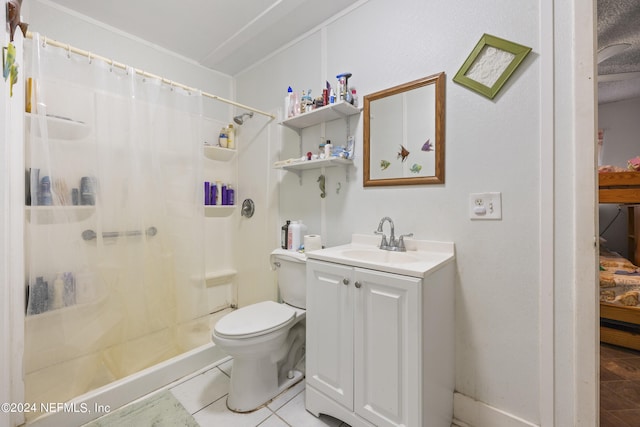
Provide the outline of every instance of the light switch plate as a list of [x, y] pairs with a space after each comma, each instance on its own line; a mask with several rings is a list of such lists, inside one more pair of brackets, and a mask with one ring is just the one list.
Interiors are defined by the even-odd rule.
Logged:
[[501, 192], [488, 192], [486, 193], [471, 193], [469, 196], [469, 217], [473, 220], [502, 220]]

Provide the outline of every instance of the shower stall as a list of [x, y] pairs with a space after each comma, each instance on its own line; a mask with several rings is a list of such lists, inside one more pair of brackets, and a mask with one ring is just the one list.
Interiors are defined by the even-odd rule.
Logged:
[[[124, 403], [138, 397], [144, 387], [156, 388], [185, 373], [192, 372], [225, 357], [210, 343], [211, 320], [231, 307], [235, 300], [231, 250], [214, 255], [214, 261], [205, 260], [205, 217], [202, 193], [203, 178], [213, 169], [219, 179], [233, 179], [236, 170], [225, 163], [204, 161], [203, 144], [226, 123], [210, 117], [211, 101], [197, 91], [180, 88], [157, 79], [143, 77], [130, 68], [123, 70], [108, 62], [78, 55], [49, 45], [37, 35], [24, 42], [25, 126], [25, 281], [24, 402], [61, 402], [97, 399], [95, 393], [105, 393]], [[113, 392], [113, 384], [124, 379], [139, 382], [131, 396]], [[37, 425], [39, 416], [51, 414], [25, 413], [27, 420]], [[153, 369], [161, 373], [159, 378], [147, 380]], [[172, 359], [183, 365], [168, 366]], [[212, 268], [225, 274], [207, 273]]]

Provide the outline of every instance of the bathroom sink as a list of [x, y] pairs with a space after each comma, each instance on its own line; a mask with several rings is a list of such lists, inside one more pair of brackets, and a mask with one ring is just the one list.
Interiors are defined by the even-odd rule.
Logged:
[[406, 252], [397, 252], [382, 250], [378, 248], [370, 249], [346, 249], [342, 251], [342, 255], [347, 258], [377, 263], [391, 263], [395, 264], [412, 263], [420, 261], [420, 258]]
[[379, 249], [380, 236], [353, 234], [351, 243], [309, 252], [306, 254], [308, 258], [386, 272], [424, 278], [427, 274], [441, 267], [454, 259], [454, 243], [440, 242], [411, 239], [405, 239], [406, 252], [398, 252]]

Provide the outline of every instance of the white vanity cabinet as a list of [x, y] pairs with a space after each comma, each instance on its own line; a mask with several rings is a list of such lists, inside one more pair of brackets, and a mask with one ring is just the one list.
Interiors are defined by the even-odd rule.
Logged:
[[307, 260], [307, 287], [306, 408], [315, 415], [322, 413], [333, 416], [353, 426], [417, 426], [442, 427], [451, 425], [453, 394], [453, 287], [448, 277], [452, 275], [453, 263], [447, 264], [423, 279], [313, 259]]

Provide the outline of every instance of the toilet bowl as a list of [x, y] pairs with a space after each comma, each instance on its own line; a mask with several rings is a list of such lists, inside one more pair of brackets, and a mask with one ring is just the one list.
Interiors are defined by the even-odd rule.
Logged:
[[278, 283], [283, 303], [265, 301], [243, 307], [228, 314], [217, 322], [212, 333], [213, 342], [225, 350], [233, 359], [229, 394], [226, 402], [229, 409], [238, 412], [249, 412], [257, 409], [303, 378], [305, 374], [295, 368], [304, 356], [306, 301], [306, 257], [302, 254], [277, 249], [272, 254], [272, 263], [278, 272]]

